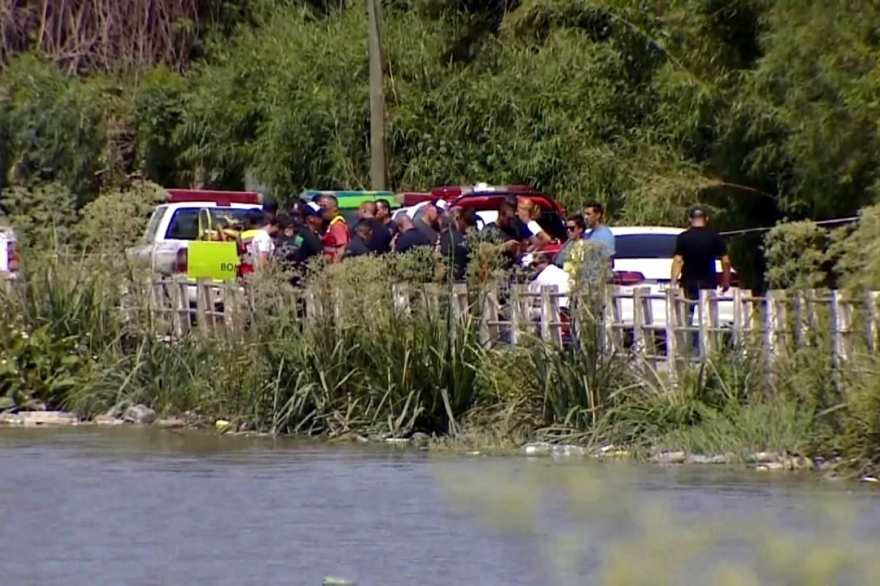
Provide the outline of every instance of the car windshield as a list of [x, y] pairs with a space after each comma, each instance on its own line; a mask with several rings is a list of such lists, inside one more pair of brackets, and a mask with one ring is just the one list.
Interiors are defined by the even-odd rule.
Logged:
[[[190, 208], [179, 208], [175, 210], [170, 222], [165, 236], [167, 240], [197, 240], [199, 236], [199, 228], [198, 215], [201, 208], [195, 207]], [[248, 213], [257, 208], [218, 208], [223, 210], [221, 215], [229, 220], [231, 224], [242, 222], [246, 219]]]
[[648, 233], [644, 234], [637, 234], [615, 235], [615, 259], [646, 259], [667, 258], [671, 259], [674, 255], [677, 234], [659, 234]]
[[142, 240], [146, 243], [150, 243], [154, 241], [160, 224], [168, 206], [160, 206], [155, 209], [150, 218]]

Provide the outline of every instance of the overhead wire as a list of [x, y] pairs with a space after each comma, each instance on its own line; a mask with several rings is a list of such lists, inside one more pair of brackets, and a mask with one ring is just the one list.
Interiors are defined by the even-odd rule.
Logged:
[[[720, 232], [719, 235], [724, 236], [735, 236], [753, 233], [761, 233], [768, 232], [778, 226], [778, 225], [729, 231]], [[852, 217], [840, 218], [827, 220], [823, 220], [812, 222], [816, 225], [821, 226], [843, 225], [858, 222], [861, 218], [861, 216], [853, 216]]]

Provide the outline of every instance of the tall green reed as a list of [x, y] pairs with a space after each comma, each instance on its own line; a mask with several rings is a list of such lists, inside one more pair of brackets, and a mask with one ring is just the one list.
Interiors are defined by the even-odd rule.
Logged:
[[840, 457], [849, 469], [868, 471], [880, 462], [880, 361], [862, 347], [845, 363], [831, 359], [828, 345], [816, 331], [802, 347], [784, 347], [772, 362], [759, 347], [724, 350], [682, 369], [674, 378], [624, 348], [609, 353], [602, 344], [604, 301], [598, 290], [572, 294], [572, 342], [560, 347], [527, 334], [516, 347], [481, 345], [478, 328], [484, 293], [494, 280], [483, 274], [470, 282], [468, 299], [461, 300], [448, 282], [433, 281], [435, 257], [429, 255], [357, 259], [318, 271], [310, 280], [310, 313], [304, 316], [286, 274], [265, 274], [250, 284], [254, 314], [245, 327], [210, 334], [195, 330], [183, 336], [169, 336], [166, 322], [151, 315], [147, 276], [126, 267], [122, 261], [83, 257], [74, 262], [57, 255], [27, 259], [21, 282], [1, 298], [9, 319], [0, 330], [0, 348], [11, 369], [0, 370], [0, 394], [22, 408], [32, 399], [90, 415], [140, 402], [165, 413], [194, 412], [204, 417], [231, 419], [239, 429], [275, 433], [404, 435], [416, 431], [473, 439], [481, 434], [498, 439], [610, 442], [646, 450], [661, 447], [704, 453], [731, 452], [744, 455], [757, 450], [787, 450], [825, 457]]

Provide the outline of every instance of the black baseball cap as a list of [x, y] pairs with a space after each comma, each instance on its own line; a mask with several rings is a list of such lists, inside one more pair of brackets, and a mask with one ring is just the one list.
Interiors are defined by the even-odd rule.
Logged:
[[706, 210], [702, 205], [697, 204], [691, 206], [688, 210], [688, 218], [691, 219], [709, 216]]

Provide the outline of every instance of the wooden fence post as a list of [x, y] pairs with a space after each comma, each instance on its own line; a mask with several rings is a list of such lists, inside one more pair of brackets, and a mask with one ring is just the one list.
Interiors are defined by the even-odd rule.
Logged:
[[196, 321], [198, 329], [202, 332], [206, 331], [207, 327], [206, 316], [207, 309], [206, 298], [206, 292], [208, 280], [204, 278], [201, 278], [196, 280]]
[[[714, 330], [710, 329], [711, 323], [710, 313], [717, 296], [715, 291], [701, 289], [698, 294], [697, 307], [695, 313], [698, 319], [699, 345], [700, 359], [703, 360], [716, 351], [716, 345], [712, 339], [714, 336]], [[717, 305], [715, 313], [717, 316]]]
[[865, 296], [863, 301], [864, 305], [865, 321], [865, 338], [867, 350], [872, 353], [877, 350], [878, 318], [878, 313], [877, 302], [880, 297], [880, 292], [874, 291], [870, 291]]
[[645, 296], [650, 294], [650, 289], [643, 287], [637, 287], [633, 289], [633, 352], [643, 356], [647, 355], [647, 351], [645, 343], [645, 321], [644, 308]]
[[850, 359], [853, 352], [851, 336], [852, 326], [852, 305], [847, 297], [838, 290], [831, 291], [832, 301], [832, 314], [834, 315], [832, 328], [832, 332], [834, 343], [835, 355], [842, 361]]
[[[470, 315], [469, 306], [469, 294], [466, 283], [457, 283], [452, 285], [452, 297], [450, 301], [452, 308], [453, 315], [458, 325], [462, 327], [467, 327], [471, 324], [468, 323]], [[495, 302], [495, 307], [497, 311], [497, 296]], [[496, 320], [498, 319], [496, 311]]]
[[674, 376], [677, 370], [678, 344], [677, 322], [678, 314], [676, 310], [676, 306], [678, 295], [678, 289], [669, 286], [666, 290], [666, 321], [665, 325], [666, 329], [665, 333], [666, 343], [666, 357], [667, 365], [670, 376]]
[[482, 301], [482, 306], [480, 314], [480, 324], [479, 328], [481, 345], [488, 347], [499, 340], [499, 305], [498, 292], [496, 287], [492, 286], [487, 288], [481, 293]]
[[510, 305], [510, 317], [511, 321], [510, 332], [510, 343], [514, 346], [518, 344], [522, 335], [528, 332], [531, 321], [531, 299], [528, 295], [527, 285], [515, 284], [511, 288], [509, 301]]
[[788, 314], [787, 309], [788, 297], [786, 291], [782, 290], [771, 290], [769, 293], [768, 303], [772, 308], [772, 322], [771, 326], [773, 334], [771, 338], [773, 351], [772, 356], [776, 356], [787, 350]]
[[410, 296], [410, 285], [403, 283], [397, 283], [392, 285], [392, 301], [395, 311], [404, 315], [411, 315]]
[[541, 287], [541, 336], [544, 341], [553, 344], [558, 344], [561, 342], [560, 329], [560, 318], [558, 292], [558, 288], [554, 285]]

